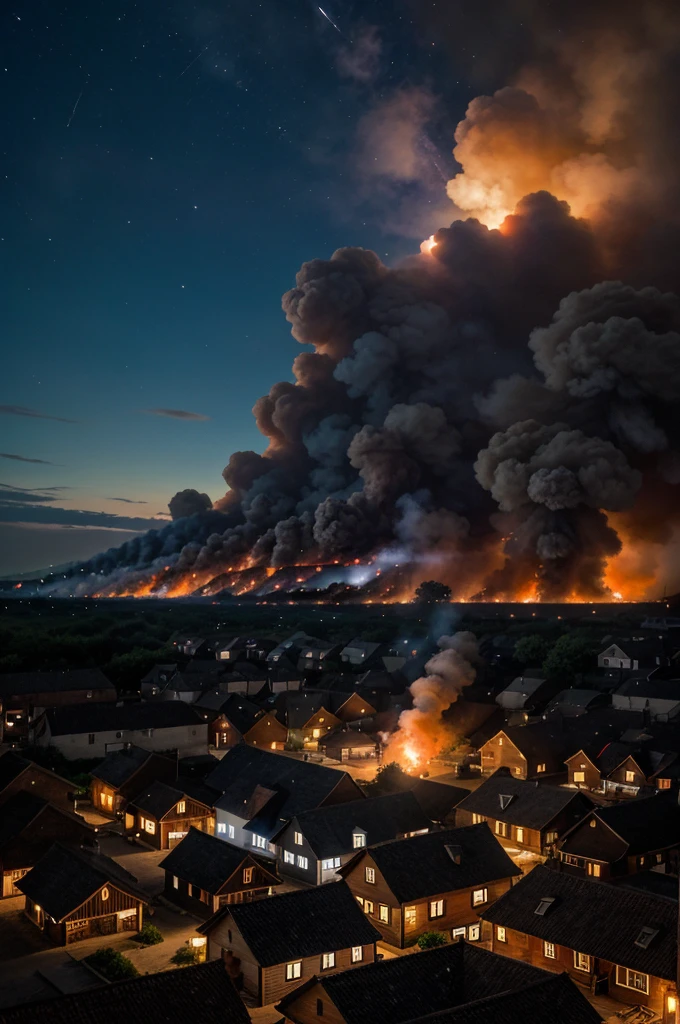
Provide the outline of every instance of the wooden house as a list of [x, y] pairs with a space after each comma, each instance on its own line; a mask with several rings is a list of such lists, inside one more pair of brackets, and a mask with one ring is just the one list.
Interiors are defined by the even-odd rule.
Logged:
[[198, 1021], [202, 1024], [250, 1024], [250, 1016], [222, 963], [216, 961], [146, 975], [136, 978], [107, 984], [35, 1002], [25, 1003], [0, 1011], [1, 1024], [42, 1024], [47, 1020], [52, 1024], [123, 1024], [127, 1021], [137, 1021], [143, 1013], [144, 1024], [166, 1024], [171, 1021]]
[[618, 798], [636, 798], [642, 788], [677, 791], [680, 783], [680, 753], [675, 748], [678, 744], [674, 736], [668, 744], [665, 739], [643, 731], [638, 737], [632, 737], [626, 742], [613, 742], [605, 744], [599, 751], [581, 749], [566, 760], [569, 784], [574, 787], [608, 794]]
[[0, 673], [0, 741], [13, 744], [29, 742], [32, 722], [47, 708], [112, 701], [117, 697], [116, 688], [98, 668], [60, 671]]
[[197, 929], [208, 938], [208, 959], [221, 956], [245, 993], [259, 1006], [275, 1002], [317, 974], [325, 975], [375, 961], [376, 943], [380, 934], [362, 912], [346, 884], [340, 882], [314, 888], [295, 891], [248, 903], [234, 903], [224, 907]]
[[142, 913], [148, 897], [137, 887], [137, 880], [108, 857], [54, 844], [38, 862], [15, 886], [26, 896], [24, 912], [30, 921], [44, 933], [54, 944], [65, 945], [83, 939], [114, 934], [118, 932], [138, 932], [142, 925]]
[[171, 849], [184, 839], [191, 828], [213, 834], [215, 819], [212, 802], [220, 795], [204, 786], [180, 781], [173, 785], [155, 781], [129, 802], [125, 811], [124, 825], [126, 833], [138, 835], [149, 845], [159, 850]]
[[165, 872], [165, 885], [164, 894], [167, 899], [193, 914], [203, 917], [208, 917], [223, 907], [235, 903], [249, 902], [272, 894], [276, 886], [282, 884], [271, 859], [256, 855], [193, 828], [159, 865]]
[[239, 846], [274, 855], [275, 847], [272, 840], [286, 822], [299, 813], [326, 805], [364, 799], [364, 794], [355, 781], [345, 772], [267, 751], [243, 743], [229, 750], [205, 781], [212, 788], [220, 791], [221, 795], [215, 802], [217, 835]]
[[570, 874], [584, 877], [589, 876], [606, 880], [651, 869], [677, 871], [680, 846], [680, 808], [674, 792], [660, 792], [648, 797], [613, 805], [593, 808], [590, 813], [564, 835], [558, 844], [558, 854], [561, 868]]
[[[244, 743], [270, 750], [284, 750], [288, 734], [286, 726], [278, 720], [273, 711], [268, 711], [241, 695], [233, 694], [227, 696], [220, 694], [221, 700], [214, 701], [217, 705], [209, 725], [209, 743], [218, 749], [228, 749], [240, 743]], [[200, 703], [200, 707], [206, 707], [207, 699], [203, 698]]]
[[374, 759], [378, 757], [378, 745], [374, 736], [368, 733], [346, 728], [337, 728], [318, 741], [319, 748], [326, 757], [339, 761]]
[[648, 674], [634, 674], [617, 688], [612, 695], [612, 704], [613, 708], [637, 710], [645, 712], [651, 722], [667, 722], [677, 718], [680, 713], [680, 681], [676, 668], [659, 667]]
[[173, 783], [177, 776], [177, 761], [132, 744], [128, 744], [123, 749], [112, 751], [91, 772], [90, 795], [93, 808], [103, 815], [115, 818], [124, 811], [131, 798], [155, 781]]
[[273, 838], [283, 873], [308, 884], [320, 884], [339, 879], [338, 870], [354, 856], [356, 851], [389, 839], [401, 838], [430, 830], [431, 823], [412, 793], [406, 792], [316, 808], [294, 816]]
[[367, 916], [375, 923], [385, 942], [400, 948], [413, 945], [421, 934], [428, 931], [440, 931], [450, 940], [463, 936], [474, 942], [480, 939], [479, 912], [508, 890], [514, 878], [521, 873], [484, 823], [463, 828], [449, 829], [381, 843], [360, 851], [339, 871]]
[[73, 798], [74, 784], [51, 771], [20, 755], [15, 751], [9, 750], [0, 756], [0, 807], [18, 793], [31, 793], [39, 796], [53, 805], [68, 810], [73, 810], [74, 803]]
[[16, 885], [57, 840], [65, 843], [94, 845], [95, 833], [80, 816], [52, 805], [33, 792], [19, 792], [4, 803], [0, 812], [0, 872], [2, 876], [2, 897], [22, 895]]
[[490, 928], [492, 951], [556, 972], [567, 971], [571, 978], [582, 986], [626, 1004], [642, 1005], [654, 1010], [665, 1024], [674, 1024], [678, 997], [676, 986], [678, 902], [647, 892], [576, 877], [538, 865], [481, 915]]
[[553, 681], [547, 680], [537, 671], [535, 675], [529, 670], [524, 674], [517, 677], [503, 690], [497, 694], [495, 700], [505, 711], [516, 711], [520, 710], [531, 711], [545, 704], [555, 695], [559, 688]]
[[507, 848], [513, 848], [540, 856], [547, 856], [558, 839], [587, 815], [592, 807], [592, 801], [583, 794], [565, 787], [542, 785], [512, 777], [508, 768], [500, 768], [456, 806], [456, 821], [458, 825], [467, 825], [485, 821], [498, 840]]
[[542, 721], [531, 725], [508, 727], [500, 730], [480, 747], [482, 773], [491, 774], [501, 767], [508, 768], [512, 775], [519, 779], [545, 778], [558, 775], [564, 771], [565, 737], [559, 725]]
[[559, 1006], [559, 1024], [600, 1024], [600, 1016], [566, 974], [555, 975], [459, 941], [453, 944], [410, 956], [379, 960], [353, 970], [327, 976], [317, 975], [282, 998], [275, 1008], [294, 1024], [317, 1024], [320, 1017], [335, 1024], [409, 1024], [441, 1021], [445, 1024], [558, 1024], [555, 1012]]

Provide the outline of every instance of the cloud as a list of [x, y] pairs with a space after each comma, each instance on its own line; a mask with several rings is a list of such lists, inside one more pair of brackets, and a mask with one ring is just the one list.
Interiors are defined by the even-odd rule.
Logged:
[[184, 420], [205, 421], [211, 418], [205, 415], [184, 410], [171, 409], [167, 408], [153, 408], [144, 410], [145, 413], [157, 416]]
[[59, 422], [68, 423], [74, 423], [78, 421], [72, 419], [50, 415], [27, 407], [12, 405], [0, 405], [0, 414], [12, 415], [25, 417], [46, 419]]
[[151, 517], [131, 517], [91, 510], [67, 509], [47, 504], [55, 499], [51, 496], [13, 490], [8, 492], [4, 488], [0, 492], [0, 523], [40, 524], [47, 526], [99, 527], [138, 532], [147, 531], [165, 525], [165, 521]]
[[0, 453], [0, 458], [28, 463], [48, 465], [53, 465], [55, 464], [46, 460], [27, 457], [15, 454], [5, 453]]
[[17, 503], [24, 504], [45, 503], [55, 501], [57, 496], [55, 492], [61, 489], [55, 487], [35, 489], [28, 488], [24, 489], [15, 487], [11, 485], [0, 483], [0, 508], [9, 502], [13, 505]]
[[367, 26], [360, 34], [358, 38], [348, 46], [340, 49], [336, 60], [338, 71], [344, 76], [363, 84], [371, 83], [378, 74], [382, 45], [375, 26]]
[[129, 504], [147, 504], [148, 502], [143, 500], [137, 499], [130, 499], [123, 497], [116, 497], [110, 496], [106, 500], [116, 501]]

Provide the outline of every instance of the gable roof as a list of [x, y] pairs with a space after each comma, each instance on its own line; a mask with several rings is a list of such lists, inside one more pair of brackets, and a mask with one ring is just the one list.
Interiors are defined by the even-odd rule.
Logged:
[[0, 674], [0, 696], [17, 696], [35, 693], [77, 691], [116, 690], [113, 684], [99, 668], [89, 668], [60, 671], [38, 671], [7, 673]]
[[362, 911], [346, 883], [336, 882], [308, 889], [294, 891], [247, 903], [228, 905], [199, 927], [198, 931], [208, 935], [217, 922], [229, 914], [261, 967], [273, 966], [294, 959], [375, 943], [382, 937]]
[[204, 719], [188, 704], [182, 701], [157, 701], [125, 704], [102, 702], [92, 704], [72, 705], [48, 709], [46, 715], [52, 736], [87, 733], [108, 732], [118, 730], [137, 730], [149, 728], [159, 729], [204, 724]]
[[163, 818], [184, 796], [183, 789], [177, 789], [158, 780], [154, 780], [148, 787], [129, 802], [135, 808], [148, 814], [157, 820]]
[[166, 1024], [170, 1021], [185, 1021], [200, 1020], [202, 1024], [250, 1024], [250, 1017], [220, 959], [178, 970], [165, 971], [103, 986], [82, 992], [0, 1010], [0, 1024], [42, 1024], [47, 1019], [53, 1024], [128, 1024], [134, 1020], [142, 1020], [147, 1024]]
[[32, 768], [40, 774], [53, 779], [57, 779], [70, 788], [74, 789], [74, 784], [58, 775], [54, 772], [22, 756], [14, 750], [7, 750], [0, 757], [0, 792], [4, 791], [7, 787], [24, 773], [27, 769]]
[[[84, 830], [89, 829], [85, 819], [51, 804], [45, 799], [30, 791], [15, 793], [2, 807], [0, 814], [0, 850], [19, 836], [46, 808], [50, 807], [54, 813], [60, 815], [69, 823], [79, 825]], [[80, 839], [80, 833], [76, 833], [76, 838]], [[40, 839], [39, 832], [36, 838]]]
[[303, 834], [318, 859], [338, 856], [353, 850], [352, 832], [356, 826], [367, 834], [367, 845], [395, 838], [399, 834], [431, 828], [431, 823], [411, 792], [395, 794], [325, 806], [295, 815], [296, 828]]
[[[320, 806], [341, 782], [352, 777], [341, 771], [243, 744], [239, 744], [228, 751], [215, 769], [205, 780], [208, 785], [222, 792], [222, 796], [214, 803], [217, 808], [241, 817], [248, 813], [249, 827], [268, 838], [280, 828], [280, 822], [288, 820], [297, 814]], [[249, 802], [258, 788], [271, 794], [267, 799], [258, 801], [258, 811], [248, 812]], [[357, 799], [362, 799], [363, 795], [355, 783]], [[256, 822], [253, 814], [258, 814]]]
[[479, 814], [523, 827], [540, 830], [544, 829], [560, 814], [569, 809], [585, 817], [593, 802], [580, 792], [562, 787], [539, 784], [535, 782], [513, 778], [508, 769], [500, 768], [458, 804], [458, 809]]
[[[363, 851], [338, 870], [345, 877], [366, 855], [371, 857], [397, 901], [404, 903], [520, 875], [521, 871], [513, 862], [484, 822], [460, 828], [448, 829], [404, 839], [397, 839], [374, 845]], [[461, 862], [455, 862], [452, 848], [456, 848]]]
[[138, 746], [131, 744], [126, 748], [108, 753], [102, 762], [92, 769], [90, 773], [93, 777], [105, 783], [114, 788], [118, 788], [131, 778], [150, 758], [161, 756], [152, 753]]
[[55, 843], [30, 871], [14, 884], [35, 903], [39, 904], [57, 923], [61, 921], [85, 902], [104, 885], [109, 883], [147, 904], [148, 898], [137, 886], [137, 879], [122, 868], [113, 860], [101, 854], [86, 853], [83, 849], [77, 850]]
[[439, 781], [435, 779], [417, 779], [414, 786], [410, 790], [424, 811], [431, 820], [436, 822], [442, 820], [468, 795], [470, 791], [462, 787], [451, 785]]
[[[595, 808], [586, 819], [567, 834], [560, 847], [564, 852], [596, 859], [610, 859], [607, 854], [616, 852], [615, 860], [625, 856], [665, 849], [680, 845], [680, 810], [676, 793], [672, 791], [662, 791], [648, 797]], [[608, 842], [597, 822], [601, 824], [621, 842]], [[595, 827], [590, 826], [591, 819], [597, 823]]]
[[270, 875], [272, 886], [281, 882], [276, 871], [276, 862], [269, 858], [262, 857], [242, 848], [234, 846], [216, 837], [191, 827], [189, 831], [179, 844], [172, 849], [159, 865], [163, 869], [202, 888], [213, 895], [217, 894], [224, 884], [245, 861], [254, 861]]
[[[522, 962], [501, 956], [462, 942], [455, 943], [413, 955], [382, 960], [336, 973], [319, 979], [346, 1024], [398, 1024], [428, 1015], [437, 1013], [479, 998], [513, 990], [545, 979], [545, 972]], [[318, 980], [314, 978], [283, 998], [276, 1008], [282, 1012]]]
[[[675, 981], [677, 964], [678, 903], [654, 894], [569, 875], [538, 865], [480, 915], [486, 920], [646, 974]], [[644, 926], [657, 930], [657, 934], [646, 949], [636, 945], [636, 940]], [[535, 912], [542, 899], [554, 900], [545, 914], [540, 915]]]
[[223, 701], [218, 710], [242, 736], [248, 732], [259, 718], [263, 716], [265, 712], [261, 707], [239, 694], [231, 694], [223, 697]]

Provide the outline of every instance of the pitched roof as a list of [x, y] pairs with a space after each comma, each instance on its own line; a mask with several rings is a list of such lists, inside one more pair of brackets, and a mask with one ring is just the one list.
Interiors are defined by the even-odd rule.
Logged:
[[513, 1024], [555, 1024], [555, 1011], [559, 1006], [559, 1024], [601, 1024], [601, 1016], [565, 972], [558, 975], [546, 974], [545, 978], [518, 989], [484, 997], [440, 1013], [417, 1018], [408, 1024], [423, 1024], [430, 1021], [434, 1024]]
[[321, 807], [296, 815], [295, 819], [297, 830], [300, 830], [318, 858], [325, 858], [338, 856], [353, 850], [353, 832], [356, 827], [367, 833], [367, 845], [395, 838], [401, 834], [430, 828], [431, 823], [411, 792], [394, 794]]
[[[46, 807], [51, 807], [54, 813], [59, 814], [68, 822], [79, 825], [84, 830], [88, 828], [86, 821], [81, 817], [53, 805], [33, 792], [18, 792], [3, 804], [0, 814], [0, 850], [20, 835], [42, 812]], [[81, 833], [77, 833], [77, 838], [80, 838]], [[39, 834], [35, 838], [40, 839]]]
[[404, 839], [397, 839], [374, 845], [361, 852], [339, 870], [342, 875], [347, 875], [362, 858], [371, 857], [397, 901], [404, 903], [520, 875], [521, 871], [513, 862], [484, 822], [460, 828], [448, 829]]
[[52, 736], [96, 732], [109, 732], [115, 730], [137, 730], [149, 728], [159, 729], [202, 724], [204, 720], [190, 705], [182, 701], [159, 701], [122, 704], [102, 702], [92, 704], [72, 705], [48, 709], [46, 714]]
[[148, 787], [137, 795], [130, 802], [135, 808], [148, 814], [157, 820], [161, 819], [166, 814], [184, 797], [183, 789], [177, 789], [155, 779]]
[[[651, 796], [608, 806], [597, 807], [590, 814], [588, 824], [574, 829], [564, 838], [561, 848], [565, 852], [596, 859], [603, 859], [608, 849], [599, 824], [603, 825], [621, 840], [617, 857], [666, 849], [680, 844], [680, 810], [676, 793], [672, 791], [660, 791]], [[595, 827], [590, 826], [590, 820], [596, 821]]]
[[30, 766], [31, 762], [12, 750], [8, 750], [0, 756], [0, 793], [6, 788]]
[[541, 830], [548, 826], [558, 815], [570, 809], [575, 815], [585, 816], [592, 805], [591, 801], [581, 792], [557, 786], [543, 785], [534, 782], [513, 778], [508, 770], [500, 768], [458, 804], [458, 809], [482, 815], [527, 828]]
[[227, 718], [233, 727], [242, 735], [246, 734], [255, 723], [264, 713], [263, 709], [259, 706], [241, 695], [233, 694], [226, 696], [219, 710], [220, 714]]
[[[350, 778], [345, 772], [267, 751], [244, 744], [239, 744], [228, 751], [215, 769], [206, 778], [207, 784], [223, 794], [214, 806], [243, 818], [247, 812], [249, 818], [258, 813], [257, 821], [248, 822], [259, 834], [269, 837], [280, 828], [280, 822], [288, 820], [297, 814], [320, 806], [343, 780]], [[249, 803], [257, 787], [261, 791], [270, 791], [270, 796], [265, 802], [259, 801], [258, 811], [249, 812]], [[356, 787], [357, 798], [362, 799], [361, 791]]]
[[[446, 1010], [477, 999], [516, 989], [545, 979], [545, 972], [527, 964], [460, 942], [412, 955], [381, 960], [321, 978], [324, 989], [347, 1024], [397, 1024]], [[282, 999], [276, 1008], [283, 1012], [317, 979], [313, 979]]]
[[647, 678], [643, 677], [629, 677], [615, 692], [615, 697], [634, 697], [646, 699], [670, 701], [674, 703], [680, 702], [680, 695], [677, 679], [668, 679], [651, 677]]
[[[564, 874], [540, 864], [480, 915], [486, 920], [631, 969], [669, 980], [676, 980], [677, 948], [678, 903], [654, 894]], [[644, 926], [650, 928], [656, 933], [646, 948], [635, 944]], [[545, 914], [537, 914], [537, 909], [544, 898], [553, 900]]]
[[95, 778], [115, 788], [119, 787], [131, 778], [147, 761], [150, 757], [158, 756], [136, 745], [130, 745], [123, 749], [110, 752], [99, 765], [92, 769], [90, 774]]
[[0, 1009], [0, 1024], [42, 1024], [46, 1019], [52, 1024], [128, 1024], [133, 1020], [142, 1020], [147, 1024], [166, 1024], [170, 1021], [200, 1020], [202, 1024], [249, 1024], [250, 1017], [220, 959], [178, 970], [165, 971], [49, 1000], [24, 1004], [8, 1009]]
[[432, 821], [442, 821], [469, 793], [468, 789], [431, 779], [417, 779], [415, 785], [410, 789], [423, 810]]
[[271, 966], [295, 959], [372, 943], [380, 939], [380, 934], [360, 908], [346, 883], [336, 882], [308, 889], [290, 892], [249, 903], [228, 905], [199, 927], [198, 931], [208, 934], [217, 922], [230, 915], [245, 941], [261, 966]]
[[113, 684], [99, 668], [90, 668], [61, 671], [39, 671], [6, 673], [0, 674], [0, 696], [17, 696], [40, 692], [60, 692], [74, 690], [116, 690]]
[[271, 885], [280, 882], [276, 869], [276, 862], [270, 858], [262, 857], [245, 849], [230, 844], [214, 836], [191, 827], [186, 836], [169, 853], [160, 863], [159, 867], [215, 895], [245, 860], [255, 861], [272, 877]]
[[105, 884], [110, 883], [143, 902], [149, 902], [146, 896], [137, 886], [137, 879], [122, 868], [113, 860], [103, 855], [77, 850], [55, 843], [30, 871], [14, 885], [58, 922], [62, 920], [85, 902]]
[[375, 749], [377, 743], [373, 735], [357, 730], [351, 730], [346, 728], [338, 727], [319, 740], [319, 745], [324, 748], [329, 747], [335, 750], [346, 748], [358, 748], [362, 747]]

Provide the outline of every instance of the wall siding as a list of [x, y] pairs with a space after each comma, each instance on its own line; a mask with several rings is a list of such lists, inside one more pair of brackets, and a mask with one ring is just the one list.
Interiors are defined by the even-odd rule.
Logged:
[[47, 800], [56, 806], [73, 811], [73, 802], [71, 795], [74, 789], [73, 784], [56, 776], [49, 772], [41, 769], [36, 765], [31, 764], [26, 770], [9, 783], [0, 795], [0, 806], [6, 802], [18, 792], [28, 792]]
[[508, 767], [515, 778], [527, 779], [528, 767], [526, 758], [522, 755], [516, 746], [503, 734], [497, 734], [481, 746], [481, 763], [483, 773], [490, 774], [502, 766]]

